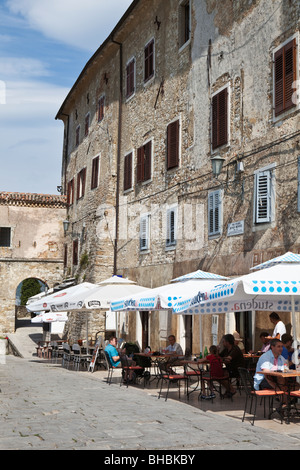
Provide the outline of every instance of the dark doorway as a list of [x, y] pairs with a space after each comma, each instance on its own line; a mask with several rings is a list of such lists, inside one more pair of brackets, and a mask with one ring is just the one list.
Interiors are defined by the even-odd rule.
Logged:
[[143, 311], [141, 312], [140, 313], [141, 317], [142, 331], [142, 342], [141, 346], [143, 352], [148, 345], [149, 347], [149, 312], [147, 311]]
[[185, 344], [186, 352], [192, 353], [193, 338], [192, 331], [193, 330], [192, 325], [192, 315], [184, 315], [184, 320], [185, 334], [186, 346]]
[[252, 311], [245, 311], [243, 312], [235, 312], [236, 328], [237, 331], [243, 339], [243, 342], [245, 347], [245, 351], [248, 352], [249, 350], [253, 350], [252, 326]]

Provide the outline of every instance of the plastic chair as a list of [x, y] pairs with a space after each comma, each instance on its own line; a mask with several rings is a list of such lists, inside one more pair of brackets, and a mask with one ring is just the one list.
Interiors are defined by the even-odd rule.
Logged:
[[179, 385], [178, 386], [179, 400], [180, 398], [180, 385], [181, 381], [184, 381], [186, 385], [187, 384], [188, 376], [184, 374], [178, 374], [172, 370], [169, 361], [158, 361], [159, 376], [159, 380], [161, 380], [161, 385], [158, 398], [159, 399], [161, 395], [163, 383], [164, 381], [168, 383], [167, 393], [166, 394], [165, 401], [167, 401], [167, 398], [169, 393], [170, 385], [171, 383]]
[[[142, 366], [134, 365], [130, 365], [130, 363], [126, 355], [121, 355], [120, 357], [122, 368], [122, 377], [125, 384], [126, 382], [127, 388], [130, 381], [131, 383], [135, 382], [136, 375], [135, 373], [139, 371], [143, 372], [144, 368]], [[120, 384], [121, 386], [122, 384], [122, 379]]]
[[[255, 404], [253, 416], [253, 420], [251, 424], [254, 425], [254, 421], [256, 416], [257, 400], [258, 398], [262, 398], [264, 401], [264, 418], [265, 416], [265, 399], [268, 398], [269, 404], [269, 418], [271, 414], [271, 409], [273, 406], [273, 401], [274, 397], [278, 397], [282, 398], [284, 391], [280, 390], [266, 389], [262, 390], [258, 390], [258, 391], [254, 389], [254, 380], [252, 375], [247, 369], [243, 368], [238, 368], [240, 377], [246, 396], [244, 411], [242, 422], [244, 421], [245, 416], [247, 407], [248, 399], [250, 399], [250, 415], [252, 409], [253, 399], [255, 399]], [[281, 417], [281, 423], [282, 421], [282, 415]]]

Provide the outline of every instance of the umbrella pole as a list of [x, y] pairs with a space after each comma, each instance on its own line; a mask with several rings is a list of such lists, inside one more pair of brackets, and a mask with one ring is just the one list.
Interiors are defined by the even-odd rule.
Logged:
[[[292, 323], [294, 342], [293, 344], [294, 348], [294, 352], [296, 352], [296, 354], [294, 355], [295, 365], [296, 370], [299, 363], [299, 360], [297, 352], [297, 343], [298, 345], [297, 338], [297, 329], [296, 325], [295, 308], [295, 301], [294, 296], [291, 296], [292, 315]], [[299, 379], [297, 376], [297, 380], [299, 383]]]

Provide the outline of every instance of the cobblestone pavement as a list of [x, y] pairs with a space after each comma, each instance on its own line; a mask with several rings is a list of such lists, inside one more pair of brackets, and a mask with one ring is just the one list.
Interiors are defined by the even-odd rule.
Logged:
[[269, 450], [300, 449], [300, 429], [298, 425], [278, 425], [279, 432], [250, 425], [249, 420], [242, 423], [240, 417], [236, 419], [202, 410], [183, 401], [158, 399], [157, 390], [140, 387], [127, 387], [117, 382], [108, 385], [105, 380], [106, 372], [79, 372], [64, 369], [60, 365], [24, 359], [13, 356], [7, 356], [6, 365], [0, 365], [0, 450], [18, 450], [32, 449], [39, 450], [81, 450], [105, 450], [110, 455], [112, 451], [139, 450], [173, 450], [191, 453], [192, 450]]

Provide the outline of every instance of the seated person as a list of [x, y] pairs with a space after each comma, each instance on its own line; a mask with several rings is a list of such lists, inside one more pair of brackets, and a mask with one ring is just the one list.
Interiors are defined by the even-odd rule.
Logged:
[[282, 355], [287, 361], [289, 368], [295, 368], [295, 366], [292, 361], [292, 357], [294, 350], [294, 349], [292, 346], [293, 341], [293, 337], [291, 335], [287, 334], [283, 334], [281, 340], [283, 344], [283, 348]]
[[109, 339], [109, 343], [105, 348], [105, 352], [108, 354], [110, 362], [112, 367], [116, 368], [121, 366], [120, 354], [116, 348], [117, 344], [117, 340], [116, 336], [112, 335]]
[[[126, 350], [124, 349], [119, 353], [116, 347], [117, 345], [117, 340], [116, 336], [112, 335], [109, 339], [109, 344], [105, 347], [105, 351], [108, 355], [111, 364], [113, 368], [118, 368], [122, 367], [121, 360], [121, 354], [125, 354]], [[129, 371], [129, 379], [132, 380], [133, 375], [133, 371]], [[135, 362], [131, 360], [129, 365], [136, 365]], [[127, 378], [127, 371], [124, 379], [125, 381]]]
[[[239, 374], [238, 367], [245, 367], [245, 363], [242, 351], [239, 347], [235, 345], [234, 335], [229, 334], [225, 335], [223, 340], [224, 348], [222, 352], [220, 352], [220, 356], [222, 357], [228, 371], [230, 377], [239, 378]], [[231, 389], [231, 393], [235, 393], [235, 389]]]
[[209, 381], [210, 395], [209, 397], [204, 394], [205, 386], [205, 382], [202, 378], [209, 378], [214, 379], [225, 387], [227, 394], [227, 396], [231, 396], [231, 393], [235, 393], [235, 389], [233, 388], [228, 380], [223, 380], [223, 378], [228, 377], [228, 373], [226, 369], [223, 368], [222, 360], [218, 353], [217, 346], [212, 345], [209, 349], [210, 354], [209, 354], [203, 359], [196, 361], [199, 363], [210, 363], [210, 373], [202, 373], [201, 386], [202, 393], [201, 398], [214, 398], [215, 396], [213, 389], [213, 380]]
[[262, 344], [260, 351], [262, 353], [263, 353], [267, 352], [270, 348], [270, 341], [268, 332], [262, 332], [260, 335], [260, 337]]
[[235, 342], [234, 344], [240, 348], [243, 354], [245, 353], [245, 347], [242, 339], [237, 331], [234, 331], [233, 334]]
[[[265, 371], [282, 371], [287, 361], [282, 355], [283, 344], [279, 339], [273, 338], [270, 343], [270, 349], [260, 357], [257, 363], [256, 372], [254, 376], [254, 386], [255, 390], [270, 389], [287, 391], [287, 386], [285, 378], [281, 377], [276, 377], [269, 375], [263, 375], [258, 372]], [[295, 382], [295, 388], [298, 389], [300, 385]], [[285, 402], [286, 396], [284, 396], [283, 401]]]
[[170, 335], [168, 338], [168, 340], [170, 344], [167, 346], [166, 351], [168, 353], [179, 355], [184, 355], [183, 352], [183, 351], [179, 343], [176, 343], [176, 339], [174, 335]]

